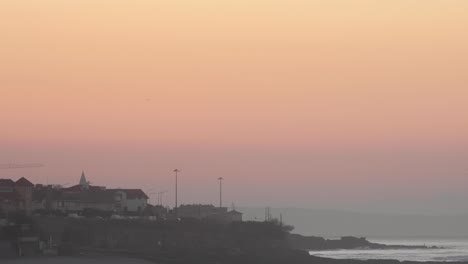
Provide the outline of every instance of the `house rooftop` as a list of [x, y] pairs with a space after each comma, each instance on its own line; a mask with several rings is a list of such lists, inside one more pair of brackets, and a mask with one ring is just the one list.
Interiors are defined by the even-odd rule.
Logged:
[[149, 197], [140, 189], [110, 189], [107, 191], [112, 192], [120, 191], [126, 193], [127, 197], [127, 199], [148, 199]]
[[13, 180], [9, 179], [0, 179], [0, 186], [5, 187], [14, 187], [15, 184]]
[[65, 192], [80, 192], [85, 190], [86, 191], [101, 191], [105, 190], [105, 187], [97, 186], [91, 186], [93, 185], [85, 186], [79, 185], [75, 185], [70, 187], [61, 189]]
[[20, 179], [15, 182], [15, 186], [30, 187], [34, 187], [34, 186], [30, 181], [23, 177], [20, 178]]

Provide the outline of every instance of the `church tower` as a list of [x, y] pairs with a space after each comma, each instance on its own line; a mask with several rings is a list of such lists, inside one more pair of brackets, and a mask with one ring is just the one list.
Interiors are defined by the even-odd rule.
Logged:
[[84, 171], [83, 171], [81, 175], [80, 181], [79, 184], [81, 187], [87, 189], [89, 187], [89, 183], [86, 179], [86, 177]]

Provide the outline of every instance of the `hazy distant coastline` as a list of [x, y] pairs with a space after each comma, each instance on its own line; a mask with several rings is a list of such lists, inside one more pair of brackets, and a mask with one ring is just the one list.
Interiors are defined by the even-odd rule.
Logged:
[[[294, 226], [294, 233], [310, 236], [319, 236], [329, 238], [338, 238], [342, 236], [355, 236], [373, 238], [403, 238], [407, 237], [422, 238], [426, 237], [433, 238], [468, 238], [468, 229], [465, 227], [468, 222], [468, 214], [422, 214], [372, 213], [367, 213], [348, 211], [294, 208], [272, 208], [272, 212], [275, 217], [281, 215], [285, 222]], [[258, 207], [239, 207], [238, 210], [244, 213], [244, 220], [254, 220], [263, 219], [264, 208]]]

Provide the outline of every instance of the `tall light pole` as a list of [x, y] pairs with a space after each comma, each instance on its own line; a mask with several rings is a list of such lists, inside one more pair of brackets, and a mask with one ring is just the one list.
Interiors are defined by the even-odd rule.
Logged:
[[177, 215], [178, 199], [178, 172], [180, 172], [180, 170], [176, 169], [174, 170], [175, 174], [175, 208], [174, 208], [176, 212]]
[[219, 206], [221, 209], [222, 205], [222, 181], [224, 180], [223, 177], [220, 177], [218, 178], [219, 182], [220, 193], [219, 196], [220, 194], [219, 200], [220, 198], [219, 204], [220, 204]]

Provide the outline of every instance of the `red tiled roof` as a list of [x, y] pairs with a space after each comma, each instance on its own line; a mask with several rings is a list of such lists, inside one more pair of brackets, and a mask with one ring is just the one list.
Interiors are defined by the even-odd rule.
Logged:
[[34, 186], [30, 181], [23, 177], [21, 178], [15, 182], [15, 186], [31, 187], [35, 187]]

